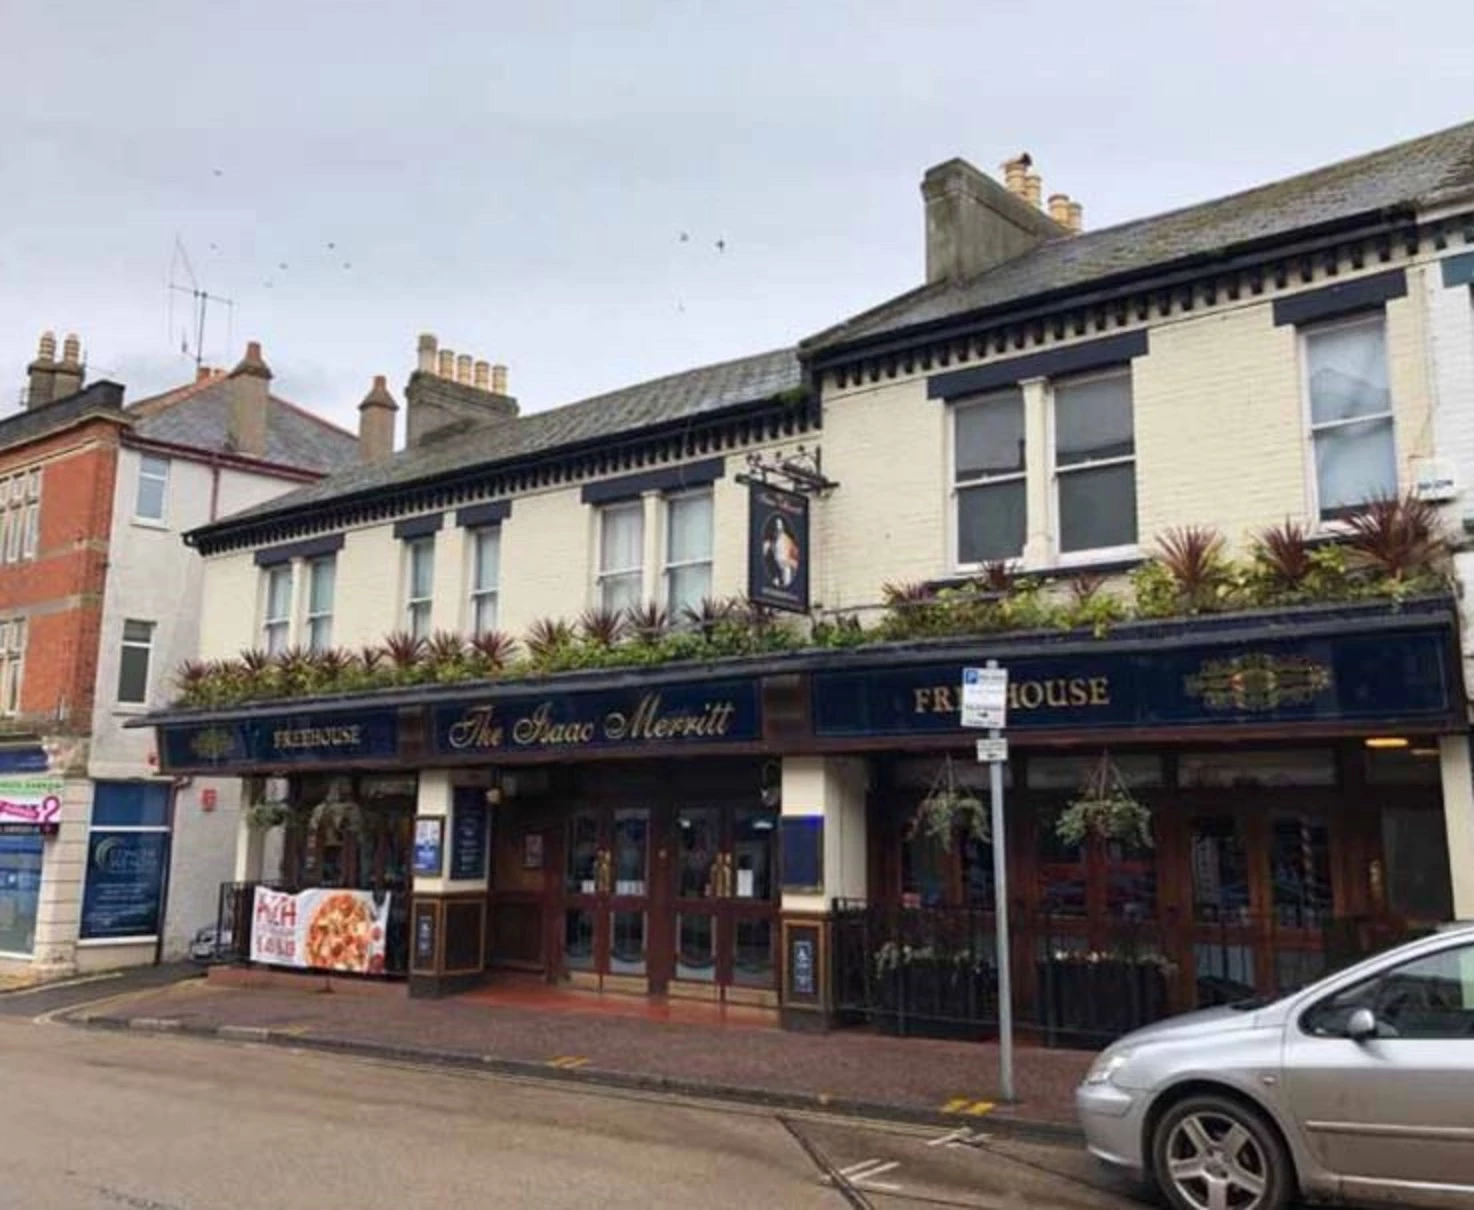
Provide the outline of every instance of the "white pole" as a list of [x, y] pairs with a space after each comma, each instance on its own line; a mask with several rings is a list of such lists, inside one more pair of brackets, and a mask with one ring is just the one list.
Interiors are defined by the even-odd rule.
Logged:
[[[1014, 1100], [1013, 1039], [1007, 886], [1007, 873], [1002, 762], [994, 761], [990, 765], [991, 828], [993, 856], [997, 966], [1000, 1073], [999, 1080], [1002, 1099], [1008, 1102]], [[1001, 738], [1000, 728], [990, 728], [989, 735], [993, 740]], [[997, 668], [997, 660], [989, 659], [986, 667]]]

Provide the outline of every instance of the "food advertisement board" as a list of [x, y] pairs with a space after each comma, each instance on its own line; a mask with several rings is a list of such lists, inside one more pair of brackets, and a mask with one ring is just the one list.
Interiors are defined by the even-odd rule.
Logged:
[[257, 886], [254, 897], [250, 958], [252, 962], [303, 969], [379, 975], [384, 969], [390, 895], [385, 893], [377, 904], [372, 892], [321, 887], [292, 894]]

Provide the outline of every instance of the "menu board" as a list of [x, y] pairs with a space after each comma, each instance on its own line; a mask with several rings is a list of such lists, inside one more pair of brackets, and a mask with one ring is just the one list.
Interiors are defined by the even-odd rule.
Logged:
[[486, 878], [488, 823], [488, 813], [483, 790], [472, 787], [457, 787], [452, 806], [449, 879], [474, 881]]

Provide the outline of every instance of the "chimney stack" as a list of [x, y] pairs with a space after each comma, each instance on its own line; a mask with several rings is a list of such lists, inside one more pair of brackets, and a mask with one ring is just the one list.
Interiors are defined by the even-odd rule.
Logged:
[[76, 333], [68, 333], [64, 339], [62, 358], [55, 370], [53, 399], [61, 399], [76, 393], [82, 389], [85, 372], [83, 365], [80, 341]]
[[[443, 440], [474, 427], [514, 420], [518, 415], [517, 401], [506, 394], [507, 368], [441, 346], [433, 333], [419, 336], [417, 366], [406, 387], [406, 448], [416, 448], [430, 440]], [[370, 413], [366, 409], [360, 431], [364, 460], [378, 456], [368, 448], [375, 443], [369, 432]], [[372, 399], [377, 410], [384, 407], [373, 391], [362, 406], [367, 409]], [[385, 390], [383, 397], [392, 408], [393, 402]], [[391, 429], [393, 412], [387, 412]]]
[[1027, 189], [1029, 158], [1025, 153], [1004, 165], [1005, 180], [1010, 180], [1016, 188], [1005, 188], [963, 159], [955, 159], [927, 170], [922, 183], [926, 229], [926, 282], [964, 281], [1059, 234], [1059, 228], [1018, 191]]
[[385, 376], [375, 376], [371, 389], [360, 404], [359, 445], [359, 458], [362, 463], [381, 462], [392, 457], [394, 450], [395, 427], [398, 404], [387, 389]]
[[26, 399], [27, 409], [34, 409], [50, 403], [55, 397], [55, 382], [57, 366], [55, 359], [56, 341], [54, 333], [48, 330], [40, 335], [37, 356], [28, 366], [28, 387]]
[[242, 360], [229, 374], [227, 384], [230, 405], [229, 442], [233, 452], [252, 457], [264, 457], [266, 452], [269, 390], [272, 373], [263, 358], [259, 341], [250, 341]]
[[1070, 201], [1068, 209], [1068, 221], [1067, 225], [1071, 232], [1078, 234], [1083, 231], [1083, 207], [1081, 203], [1074, 201]]
[[1028, 203], [1036, 208], [1042, 208], [1042, 175], [1031, 172], [1025, 176], [1025, 199]]
[[1006, 189], [1015, 196], [1026, 200], [1027, 189], [1026, 182], [1028, 171], [1032, 164], [1032, 157], [1025, 151], [1015, 158], [1005, 162], [1001, 166], [1004, 173], [1004, 181]]
[[1069, 209], [1070, 201], [1067, 195], [1058, 193], [1048, 196], [1048, 213], [1053, 220], [1062, 226], [1069, 227]]

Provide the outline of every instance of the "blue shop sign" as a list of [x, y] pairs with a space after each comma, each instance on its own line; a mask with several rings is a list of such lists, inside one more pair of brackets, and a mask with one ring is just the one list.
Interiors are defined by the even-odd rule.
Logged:
[[166, 831], [128, 831], [94, 830], [89, 835], [80, 935], [82, 939], [152, 937], [159, 934], [165, 873], [167, 869], [170, 837]]
[[[998, 659], [1009, 672], [1008, 730], [1034, 732], [1210, 726], [1236, 724], [1405, 721], [1454, 722], [1457, 677], [1449, 662], [1451, 635], [1446, 628], [1258, 641], [1246, 643], [1136, 649]], [[825, 738], [946, 734], [960, 731], [960, 688], [965, 660], [893, 668], [819, 673], [814, 676], [812, 702], [815, 734]]]
[[208, 724], [160, 726], [161, 765], [165, 771], [246, 769], [264, 766], [337, 765], [363, 759], [391, 760], [398, 755], [399, 740], [397, 711], [384, 710], [343, 713], [295, 713]]
[[754, 680], [737, 680], [558, 694], [554, 693], [465, 701], [435, 708], [432, 745], [438, 754], [468, 756], [486, 753], [564, 752], [649, 747], [690, 747], [755, 741], [761, 738], [760, 689]]

